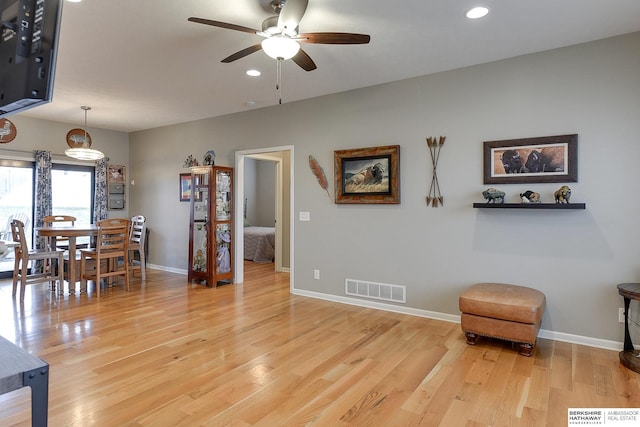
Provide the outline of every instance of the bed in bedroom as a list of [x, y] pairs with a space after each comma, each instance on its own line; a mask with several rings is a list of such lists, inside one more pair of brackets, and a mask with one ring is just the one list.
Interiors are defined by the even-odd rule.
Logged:
[[256, 262], [272, 262], [275, 255], [275, 227], [268, 227], [246, 226], [244, 229], [244, 259]]

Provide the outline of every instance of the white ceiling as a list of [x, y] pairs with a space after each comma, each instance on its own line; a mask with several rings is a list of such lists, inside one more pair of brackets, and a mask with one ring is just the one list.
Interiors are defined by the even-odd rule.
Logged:
[[[260, 42], [262, 38], [256, 35], [188, 22], [190, 16], [222, 21], [258, 29], [264, 19], [273, 14], [267, 0], [84, 0], [80, 3], [64, 2], [53, 102], [22, 113], [26, 116], [82, 125], [85, 117], [80, 105], [90, 105], [92, 109], [88, 116], [89, 126], [127, 132], [163, 126], [274, 105], [279, 101], [275, 87], [276, 62], [260, 51], [228, 65], [219, 61], [237, 51]], [[336, 31], [371, 34], [371, 43], [366, 45], [331, 45], [303, 44], [304, 49], [319, 67], [307, 73], [289, 60], [283, 65], [283, 103], [299, 100], [585, 42], [640, 30], [640, 0], [408, 0], [392, 2], [385, 0], [311, 0], [300, 25], [300, 32]], [[464, 18], [465, 11], [480, 3], [492, 10], [487, 17], [474, 21]], [[262, 71], [262, 77], [250, 78], [244, 74], [250, 67]]]

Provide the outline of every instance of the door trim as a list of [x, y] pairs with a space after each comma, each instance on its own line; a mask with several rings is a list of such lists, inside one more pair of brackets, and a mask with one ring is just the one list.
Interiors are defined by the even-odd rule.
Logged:
[[[244, 282], [244, 238], [243, 227], [239, 225], [244, 223], [243, 209], [237, 207], [243, 206], [244, 196], [244, 178], [245, 158], [253, 158], [277, 161], [277, 179], [280, 184], [276, 190], [276, 220], [278, 224], [276, 230], [280, 229], [280, 255], [282, 255], [282, 231], [279, 225], [284, 223], [282, 219], [284, 215], [289, 215], [290, 228], [289, 233], [289, 257], [290, 289], [293, 289], [294, 279], [294, 221], [294, 146], [278, 146], [251, 150], [243, 150], [235, 152], [234, 195], [234, 203], [236, 207], [234, 215], [235, 228], [234, 239], [234, 283], [240, 283]], [[289, 173], [290, 191], [289, 212], [282, 212], [282, 184], [285, 173]], [[289, 171], [284, 170], [282, 159], [269, 153], [288, 151], [290, 155]], [[282, 257], [276, 256], [276, 269], [282, 272]], [[278, 231], [275, 239], [278, 240]]]

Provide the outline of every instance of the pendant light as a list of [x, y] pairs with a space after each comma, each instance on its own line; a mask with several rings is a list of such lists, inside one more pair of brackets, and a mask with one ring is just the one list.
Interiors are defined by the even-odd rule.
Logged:
[[90, 148], [90, 142], [87, 132], [87, 111], [92, 109], [88, 106], [81, 106], [81, 109], [84, 110], [85, 115], [84, 124], [84, 138], [82, 147], [73, 148], [69, 148], [65, 150], [65, 155], [80, 160], [89, 161], [93, 161], [101, 159], [105, 157], [101, 151]]

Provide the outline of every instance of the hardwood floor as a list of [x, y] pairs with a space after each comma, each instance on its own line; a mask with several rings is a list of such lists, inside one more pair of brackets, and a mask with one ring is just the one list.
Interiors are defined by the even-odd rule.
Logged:
[[[146, 284], [134, 279], [129, 293], [120, 285], [103, 292], [99, 302], [93, 293], [59, 297], [47, 290], [47, 285], [29, 286], [23, 307], [12, 298], [10, 280], [0, 282], [0, 334], [50, 363], [49, 426], [419, 426], [567, 426], [567, 408], [640, 407], [640, 375], [620, 366], [617, 352], [540, 339], [532, 358], [522, 357], [508, 342], [481, 340], [476, 347], [467, 345], [458, 324], [339, 304], [289, 294], [288, 274], [274, 273], [272, 265], [246, 263], [245, 284], [223, 286], [213, 289], [187, 284], [185, 276], [148, 269]], [[29, 388], [0, 396], [0, 426], [30, 426]]]

